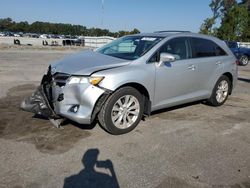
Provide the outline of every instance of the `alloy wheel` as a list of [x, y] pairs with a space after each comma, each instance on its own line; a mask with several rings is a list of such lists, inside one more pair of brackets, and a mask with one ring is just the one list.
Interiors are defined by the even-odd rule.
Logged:
[[218, 85], [216, 93], [216, 99], [218, 103], [221, 103], [225, 101], [227, 97], [229, 89], [229, 85], [227, 81], [226, 80], [222, 80]]
[[111, 113], [111, 118], [113, 123], [117, 128], [124, 129], [129, 128], [138, 118], [140, 110], [140, 105], [138, 99], [132, 95], [125, 95], [118, 99], [113, 106]]

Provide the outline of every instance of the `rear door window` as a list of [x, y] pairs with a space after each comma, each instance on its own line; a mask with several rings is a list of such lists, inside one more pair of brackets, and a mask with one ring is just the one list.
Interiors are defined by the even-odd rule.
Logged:
[[237, 48], [237, 43], [236, 42], [232, 42], [228, 41], [229, 42], [226, 42], [229, 48]]
[[207, 39], [197, 38], [193, 38], [191, 39], [192, 53], [192, 57], [195, 58], [209, 57], [222, 56], [227, 55], [225, 51], [222, 48], [212, 41]]

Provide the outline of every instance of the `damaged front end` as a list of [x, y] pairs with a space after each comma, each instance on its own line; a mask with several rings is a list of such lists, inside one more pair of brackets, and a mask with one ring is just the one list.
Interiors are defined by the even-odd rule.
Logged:
[[31, 112], [39, 115], [49, 119], [54, 126], [59, 127], [62, 120], [66, 119], [66, 118], [81, 124], [90, 124], [94, 119], [104, 101], [105, 101], [110, 93], [111, 92], [107, 90], [99, 87], [87, 82], [83, 83], [76, 83], [70, 84], [68, 81], [72, 76], [68, 74], [55, 72], [52, 76], [51, 71], [51, 67], [49, 67], [48, 73], [44, 76], [39, 87], [35, 91], [32, 96], [25, 99], [21, 104], [21, 108], [25, 111]]
[[61, 119], [63, 119], [54, 112], [52, 103], [48, 101], [52, 99], [51, 98], [49, 94], [51, 89], [49, 89], [50, 87], [50, 83], [52, 82], [51, 67], [49, 67], [48, 72], [46, 75], [44, 75], [42, 80], [40, 86], [38, 86], [31, 96], [24, 99], [21, 103], [20, 108], [25, 111], [33, 113], [42, 117], [47, 118], [57, 127], [59, 127], [61, 122]]
[[50, 106], [43, 89], [43, 85], [40, 85], [35, 91], [32, 95], [33, 96], [24, 99], [21, 104], [20, 107], [22, 110], [36, 114], [49, 119], [52, 124], [58, 128], [59, 128], [64, 119], [63, 119], [56, 114]]
[[42, 116], [48, 118], [52, 118], [54, 119], [59, 118], [50, 106], [43, 89], [43, 85], [40, 85], [35, 91], [32, 95], [33, 96], [24, 99], [21, 104], [20, 108], [25, 111], [31, 112]]

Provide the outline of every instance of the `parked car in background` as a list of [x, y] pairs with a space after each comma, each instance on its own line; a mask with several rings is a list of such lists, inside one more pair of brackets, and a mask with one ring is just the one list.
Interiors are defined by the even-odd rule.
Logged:
[[47, 73], [43, 78], [41, 84], [31, 97], [22, 102], [21, 108], [27, 111], [42, 115], [50, 119], [57, 125], [58, 119], [62, 118], [66, 118], [81, 124], [89, 124], [98, 119], [102, 127], [111, 134], [124, 134], [134, 129], [138, 124], [143, 116], [149, 116], [152, 111], [195, 101], [206, 101], [213, 106], [219, 106], [223, 104], [231, 93], [236, 84], [237, 78], [237, 60], [233, 54], [224, 42], [214, 37], [186, 32], [169, 32], [165, 31], [146, 34], [139, 34], [126, 36], [116, 40], [94, 51], [87, 50], [50, 65]]
[[14, 33], [12, 32], [5, 32], [5, 34], [4, 32], [5, 36], [10, 37], [14, 36]]
[[23, 33], [21, 32], [17, 32], [19, 33], [14, 33], [14, 37], [22, 37], [23, 35]]
[[226, 41], [226, 42], [228, 46], [238, 59], [239, 59], [240, 65], [245, 66], [249, 63], [250, 57], [250, 48], [240, 47], [238, 43], [239, 42], [230, 41]]
[[48, 38], [47, 34], [41, 34], [39, 37], [39, 38], [46, 39]]

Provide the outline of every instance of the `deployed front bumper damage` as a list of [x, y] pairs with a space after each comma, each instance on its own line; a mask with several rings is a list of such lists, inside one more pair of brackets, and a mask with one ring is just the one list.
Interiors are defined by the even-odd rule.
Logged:
[[21, 109], [30, 112], [37, 114], [52, 120], [52, 123], [58, 127], [60, 124], [57, 120], [61, 118], [68, 119], [76, 122], [80, 124], [90, 124], [94, 120], [95, 116], [98, 112], [110, 93], [110, 91], [96, 86], [91, 85], [90, 83], [72, 84], [66, 84], [59, 83], [57, 79], [56, 79], [50, 75], [45, 75], [40, 86], [36, 90], [31, 97], [25, 99], [21, 104]]
[[41, 84], [35, 91], [32, 95], [33, 96], [24, 99], [21, 104], [21, 109], [26, 111], [34, 113], [40, 115], [44, 117], [51, 118], [58, 118], [58, 117], [50, 106], [46, 96], [44, 92], [43, 93], [43, 88]]

